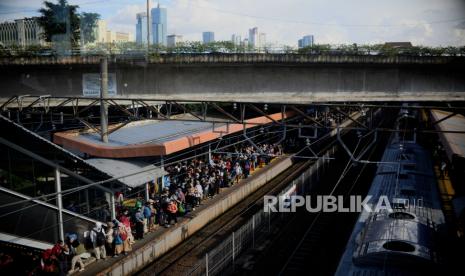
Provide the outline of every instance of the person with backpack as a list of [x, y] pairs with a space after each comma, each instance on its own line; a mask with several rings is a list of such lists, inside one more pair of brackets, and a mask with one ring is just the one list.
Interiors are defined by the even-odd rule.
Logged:
[[234, 169], [235, 176], [234, 178], [236, 183], [239, 183], [240, 178], [241, 180], [242, 174], [242, 169], [238, 162], [236, 162]]
[[141, 208], [138, 208], [134, 216], [134, 218], [136, 226], [136, 233], [135, 238], [136, 240], [143, 239], [144, 231], [144, 216], [143, 212]]
[[102, 223], [98, 222], [97, 222], [94, 228], [91, 230], [90, 237], [92, 244], [92, 245], [96, 259], [99, 260], [100, 258], [105, 259], [106, 257], [106, 251], [105, 247], [106, 239], [106, 235], [105, 231], [102, 226]]
[[171, 200], [167, 207], [168, 218], [168, 222], [166, 226], [167, 227], [169, 227], [171, 224], [171, 222], [173, 219], [176, 224], [177, 222], [177, 214], [178, 210], [177, 203], [175, 200]]
[[152, 213], [151, 204], [150, 200], [146, 202], [144, 207], [143, 208], [144, 224], [144, 228], [143, 230], [144, 234], [149, 232], [150, 227], [151, 229], [152, 219]]
[[114, 252], [114, 231], [114, 224], [112, 221], [108, 221], [110, 222], [107, 222], [106, 243], [106, 252]]
[[74, 234], [69, 234], [66, 238], [66, 244], [69, 249], [70, 253], [69, 256], [71, 260], [71, 267], [69, 271], [68, 270], [68, 274], [72, 273], [76, 271], [76, 264], [78, 264], [80, 269], [78, 270], [80, 271], [84, 271], [84, 267], [85, 267], [82, 261], [81, 256], [82, 252], [85, 251], [82, 244], [80, 244], [78, 238], [77, 234], [72, 233]]
[[124, 247], [125, 247], [124, 244], [127, 240], [127, 236], [125, 228], [125, 226], [115, 219], [113, 222], [114, 226], [113, 233], [113, 245], [114, 250], [113, 253], [113, 257], [117, 257], [122, 253], [127, 254]]
[[67, 265], [67, 258], [69, 255], [69, 250], [62, 240], [58, 240], [56, 244], [52, 247], [51, 254], [55, 256], [55, 260], [57, 261], [59, 270], [59, 275], [64, 275], [66, 274], [68, 270]]
[[250, 173], [251, 164], [249, 159], [246, 159], [244, 163], [244, 178], [248, 178], [248, 177]]
[[131, 222], [128, 216], [129, 215], [129, 211], [126, 209], [125, 208], [119, 218], [119, 222], [125, 227], [125, 232], [126, 232], [128, 237], [127, 240], [129, 244], [133, 244], [134, 242], [134, 238], [132, 234]]

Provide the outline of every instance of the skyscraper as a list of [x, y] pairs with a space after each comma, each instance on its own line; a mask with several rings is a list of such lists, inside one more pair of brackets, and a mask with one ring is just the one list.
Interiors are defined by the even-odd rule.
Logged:
[[107, 29], [107, 24], [105, 20], [103, 20], [99, 19], [95, 28], [95, 35], [96, 41], [100, 43], [104, 43], [108, 41], [106, 39], [107, 33], [106, 35]]
[[166, 47], [167, 41], [167, 12], [166, 8], [160, 8], [160, 4], [158, 4], [157, 7], [152, 9], [151, 12], [152, 26], [152, 30], [153, 44], [158, 44], [165, 45]]
[[210, 43], [215, 41], [214, 36], [214, 32], [209, 31], [207, 32], [203, 32], [202, 37], [203, 35], [203, 43], [206, 44]]
[[136, 43], [141, 44], [146, 44], [147, 42], [147, 13], [143, 12], [142, 13], [138, 13], [136, 16], [137, 20], [136, 29]]
[[301, 40], [300, 38], [298, 41], [298, 47], [301, 48], [307, 47], [309, 46], [313, 46], [314, 42], [314, 38], [313, 35], [305, 35], [307, 36], [303, 36]]
[[255, 27], [251, 29], [249, 29], [249, 33], [248, 42], [249, 46], [250, 46], [254, 48], [258, 47], [259, 38], [258, 35], [258, 29], [259, 28]]
[[234, 44], [235, 45], [240, 46], [242, 43], [242, 39], [240, 35], [234, 34], [233, 34], [231, 38], [231, 40]]

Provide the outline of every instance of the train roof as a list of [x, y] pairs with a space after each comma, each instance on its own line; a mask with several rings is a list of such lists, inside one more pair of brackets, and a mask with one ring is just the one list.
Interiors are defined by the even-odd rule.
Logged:
[[[414, 142], [405, 142], [399, 143], [397, 139], [392, 139], [390, 143], [385, 150], [380, 164], [368, 194], [373, 197], [370, 204], [373, 208], [381, 196], [387, 196], [394, 212], [383, 210], [379, 212], [371, 212], [363, 211], [359, 216], [337, 270], [337, 275], [414, 275], [419, 266], [427, 268], [438, 262], [435, 241], [435, 232], [444, 222], [444, 216], [441, 209], [436, 184], [429, 152]], [[421, 199], [421, 203], [414, 200]]]

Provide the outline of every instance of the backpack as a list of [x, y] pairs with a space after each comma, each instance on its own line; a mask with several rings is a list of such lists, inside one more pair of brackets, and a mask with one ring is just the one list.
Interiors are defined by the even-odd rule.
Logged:
[[186, 212], [184, 204], [180, 203], [179, 204], [178, 211], [181, 215], [185, 213]]
[[99, 232], [96, 232], [96, 245], [100, 247], [101, 246], [105, 245], [106, 239], [104, 234], [101, 229]]
[[114, 241], [115, 245], [119, 245], [123, 244], [123, 239], [122, 241], [121, 235], [117, 234], [115, 237]]
[[122, 241], [125, 241], [127, 238], [127, 232], [124, 230], [119, 232], [119, 236], [121, 237]]
[[93, 247], [93, 243], [90, 236], [91, 233], [90, 232], [86, 232], [87, 234], [85, 236], [85, 248], [88, 249], [92, 249]]

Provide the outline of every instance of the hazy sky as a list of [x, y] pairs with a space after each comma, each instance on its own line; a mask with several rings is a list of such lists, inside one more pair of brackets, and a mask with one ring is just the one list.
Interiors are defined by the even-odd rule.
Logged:
[[[296, 46], [298, 38], [307, 34], [314, 34], [316, 43], [376, 43], [388, 41], [410, 41], [416, 45], [465, 45], [465, 0], [311, 0], [162, 0], [160, 5], [168, 9], [168, 32], [183, 35], [185, 40], [201, 40], [201, 31], [214, 31], [216, 40], [229, 40], [233, 33], [246, 37], [248, 28], [257, 26], [259, 31], [267, 34], [267, 41]], [[116, 31], [125, 31], [135, 33], [136, 13], [145, 11], [146, 0], [68, 0], [72, 4], [80, 5], [79, 11], [94, 12], [100, 13], [103, 19], [107, 20], [109, 29]], [[0, 21], [36, 15], [42, 4], [42, 0], [0, 0]], [[159, 1], [153, 1], [152, 7]]]

